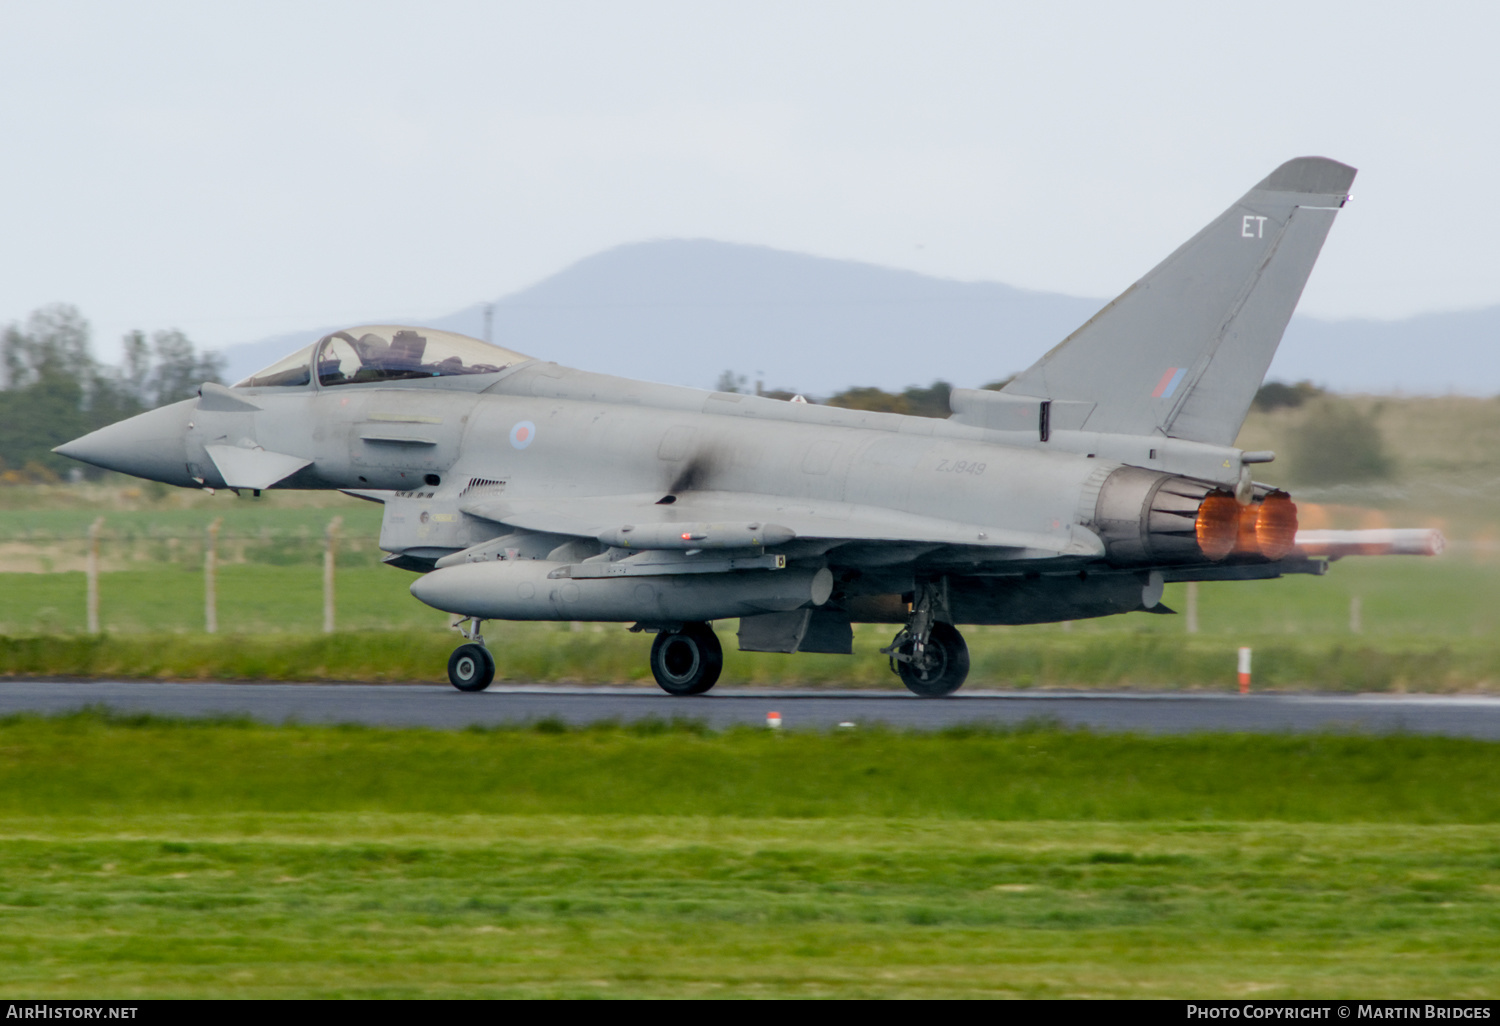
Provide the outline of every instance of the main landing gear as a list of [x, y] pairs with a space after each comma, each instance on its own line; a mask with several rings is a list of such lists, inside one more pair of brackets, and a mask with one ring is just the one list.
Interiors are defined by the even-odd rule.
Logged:
[[[922, 697], [941, 697], [953, 693], [964, 683], [970, 668], [969, 652], [960, 632], [950, 623], [935, 618], [947, 613], [946, 602], [936, 587], [929, 586], [916, 594], [911, 618], [888, 647], [881, 650], [909, 690]], [[723, 666], [723, 648], [710, 624], [697, 622], [658, 631], [651, 649], [650, 664], [655, 681], [667, 693], [678, 696], [702, 695], [710, 690], [719, 679]], [[497, 666], [482, 637], [479, 617], [470, 617], [470, 628], [455, 625], [467, 641], [452, 653], [448, 662], [448, 678], [456, 689], [467, 692], [483, 692], [493, 681]]]
[[470, 619], [471, 629], [457, 627], [468, 643], [460, 646], [451, 654], [448, 663], [448, 676], [452, 685], [460, 691], [477, 692], [485, 690], [493, 680], [496, 668], [494, 658], [487, 648], [480, 632], [481, 621], [476, 617]]
[[669, 694], [683, 696], [704, 694], [718, 681], [723, 665], [723, 649], [715, 633], [708, 623], [689, 623], [675, 631], [663, 630], [657, 634], [651, 650], [650, 662], [653, 675], [659, 686]]
[[966, 643], [958, 630], [944, 618], [949, 616], [945, 580], [938, 582], [926, 582], [914, 593], [911, 617], [889, 646], [880, 650], [890, 658], [891, 666], [909, 690], [922, 697], [941, 697], [953, 693], [964, 683], [970, 668], [970, 658]]

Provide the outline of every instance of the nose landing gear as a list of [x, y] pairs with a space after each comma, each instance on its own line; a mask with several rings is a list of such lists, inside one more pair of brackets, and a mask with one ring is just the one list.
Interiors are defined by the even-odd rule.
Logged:
[[481, 619], [474, 617], [470, 619], [471, 629], [464, 629], [460, 624], [455, 626], [469, 643], [460, 646], [450, 656], [448, 663], [448, 675], [451, 684], [460, 691], [477, 692], [485, 690], [492, 682], [495, 674], [496, 666], [493, 656], [488, 650], [480, 631]]
[[953, 693], [964, 683], [970, 668], [969, 652], [960, 632], [942, 617], [948, 617], [945, 579], [938, 582], [924, 582], [913, 596], [911, 618], [888, 646], [880, 650], [890, 658], [891, 667], [909, 690], [922, 697], [941, 697]]

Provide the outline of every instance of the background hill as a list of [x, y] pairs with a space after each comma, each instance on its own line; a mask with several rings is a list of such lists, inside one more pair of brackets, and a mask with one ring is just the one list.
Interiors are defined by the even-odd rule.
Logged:
[[[1096, 312], [1106, 300], [1023, 290], [995, 282], [960, 282], [879, 266], [709, 240], [662, 240], [618, 246], [580, 261], [545, 280], [495, 301], [493, 341], [532, 355], [601, 372], [709, 388], [726, 369], [777, 387], [824, 396], [859, 384], [894, 389], [938, 379], [972, 387], [1022, 370]], [[1477, 311], [1431, 314], [1390, 322], [1294, 318], [1270, 376], [1284, 380], [1310, 379], [1338, 392], [1495, 394], [1500, 386], [1500, 306]], [[340, 324], [261, 339], [226, 350], [230, 380], [237, 380]], [[416, 319], [420, 323], [484, 337], [484, 302], [442, 316]]]

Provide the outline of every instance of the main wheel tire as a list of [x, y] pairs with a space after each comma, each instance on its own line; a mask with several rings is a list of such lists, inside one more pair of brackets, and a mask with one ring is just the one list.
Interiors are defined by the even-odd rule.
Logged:
[[[914, 693], [923, 697], [941, 697], [953, 693], [964, 683], [970, 668], [970, 658], [966, 643], [958, 630], [950, 624], [936, 623], [931, 630], [926, 648], [927, 666], [920, 670], [911, 662], [897, 661], [898, 672], [905, 686]], [[910, 655], [912, 646], [909, 642], [900, 649], [902, 655]]]
[[460, 691], [479, 692], [487, 688], [493, 680], [496, 668], [494, 659], [490, 652], [482, 645], [470, 643], [461, 646], [452, 653], [448, 662], [448, 674], [451, 684]]
[[653, 643], [650, 662], [653, 675], [661, 688], [670, 694], [681, 696], [702, 694], [710, 690], [719, 678], [723, 665], [723, 650], [715, 632], [708, 624], [688, 624], [678, 633], [659, 633]]

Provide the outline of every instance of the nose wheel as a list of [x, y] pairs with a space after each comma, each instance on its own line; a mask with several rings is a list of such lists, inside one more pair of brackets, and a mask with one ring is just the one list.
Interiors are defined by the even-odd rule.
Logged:
[[487, 648], [480, 631], [481, 621], [477, 618], [468, 618], [471, 626], [465, 630], [461, 621], [454, 626], [468, 642], [458, 647], [450, 656], [447, 669], [450, 683], [460, 691], [477, 692], [485, 690], [492, 683], [496, 669], [495, 660]]
[[483, 691], [493, 681], [496, 667], [494, 659], [486, 648], [478, 644], [465, 644], [456, 649], [451, 655], [448, 662], [448, 676], [452, 685], [460, 691], [471, 692]]
[[722, 647], [713, 629], [706, 623], [686, 624], [680, 631], [658, 633], [652, 647], [650, 662], [653, 674], [659, 686], [670, 694], [683, 696], [703, 694], [712, 688], [719, 678], [723, 664]]

